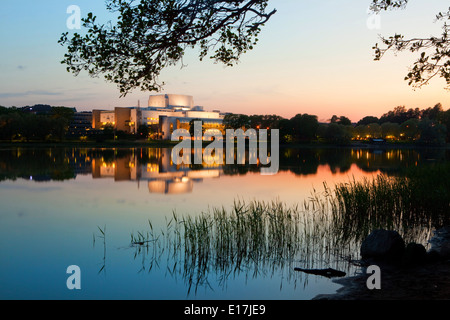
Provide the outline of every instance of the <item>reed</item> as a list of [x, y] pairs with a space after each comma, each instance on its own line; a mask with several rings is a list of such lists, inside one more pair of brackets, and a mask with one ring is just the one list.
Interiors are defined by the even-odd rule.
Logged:
[[102, 239], [103, 247], [103, 256], [102, 260], [101, 267], [98, 272], [98, 274], [103, 273], [101, 272], [106, 273], [106, 225], [102, 228], [98, 226], [97, 227], [100, 233], [99, 235], [95, 235], [95, 232], [93, 235], [93, 247], [95, 247], [95, 241], [96, 237]]
[[450, 222], [450, 165], [434, 165], [429, 167], [409, 169], [403, 176], [390, 177], [381, 173], [372, 179], [365, 178], [359, 181], [353, 181], [337, 184], [334, 191], [335, 197], [335, 208], [336, 212], [334, 222], [341, 231], [342, 237], [355, 237], [362, 240], [371, 230], [378, 228], [393, 229], [398, 231], [410, 242], [417, 240], [417, 232], [437, 228]]
[[278, 200], [268, 202], [255, 200], [251, 201], [236, 200], [230, 208], [214, 208], [195, 216], [174, 214], [167, 222], [165, 228], [160, 230], [158, 236], [151, 230], [147, 232], [138, 232], [131, 235], [132, 246], [136, 248], [136, 255], [150, 257], [151, 265], [166, 253], [169, 273], [181, 274], [188, 287], [188, 292], [192, 289], [208, 285], [211, 274], [218, 278], [221, 285], [225, 285], [227, 280], [241, 275], [255, 277], [262, 274], [268, 276], [278, 273], [284, 273], [287, 279], [294, 279], [294, 267], [316, 268], [327, 267], [334, 263], [334, 267], [349, 268], [343, 258], [351, 255], [352, 245], [343, 246], [346, 251], [337, 250], [335, 234], [330, 214], [330, 192], [328, 189], [325, 193], [312, 195], [302, 206], [296, 205], [290, 207]]
[[262, 273], [266, 276], [284, 272], [287, 279], [294, 279], [293, 267], [314, 268], [334, 268], [346, 271], [352, 268], [351, 262], [359, 258], [360, 243], [372, 230], [381, 228], [398, 230], [407, 242], [418, 242], [426, 245], [434, 228], [450, 220], [450, 185], [449, 166], [410, 171], [406, 175], [395, 177], [380, 174], [371, 179], [353, 180], [330, 187], [324, 182], [322, 191], [313, 190], [310, 197], [300, 204], [289, 206], [279, 200], [267, 201], [254, 201], [235, 200], [230, 209], [216, 207], [197, 215], [179, 215], [175, 213], [166, 223], [166, 228], [157, 234], [149, 221], [150, 230], [131, 235], [132, 246], [151, 254], [154, 263], [166, 252], [171, 274], [181, 274], [189, 289], [201, 286], [210, 286], [209, 275], [213, 274], [223, 286], [229, 278], [241, 275], [256, 277]]

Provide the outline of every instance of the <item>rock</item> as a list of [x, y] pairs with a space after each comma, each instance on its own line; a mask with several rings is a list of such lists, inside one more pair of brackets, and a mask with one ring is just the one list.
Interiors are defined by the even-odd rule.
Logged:
[[433, 250], [431, 250], [427, 252], [427, 262], [432, 263], [438, 262], [442, 260], [442, 259], [441, 255], [437, 252]]
[[431, 245], [430, 253], [432, 252], [435, 254], [439, 255], [440, 258], [446, 259], [450, 258], [450, 226], [448, 226], [438, 229], [434, 232], [434, 236], [429, 242]]
[[403, 257], [403, 264], [408, 265], [414, 265], [424, 263], [427, 259], [427, 253], [425, 247], [421, 244], [413, 243], [409, 243], [406, 248]]
[[380, 230], [375, 230], [370, 234], [366, 238], [362, 243], [360, 252], [363, 259], [393, 260], [397, 260], [401, 259], [405, 250], [405, 243], [403, 239], [398, 232], [394, 231], [379, 229]]

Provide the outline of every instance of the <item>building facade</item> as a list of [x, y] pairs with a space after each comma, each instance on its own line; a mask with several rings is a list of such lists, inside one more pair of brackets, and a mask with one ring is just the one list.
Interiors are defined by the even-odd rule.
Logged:
[[74, 112], [73, 116], [69, 124], [68, 131], [68, 136], [71, 137], [75, 137], [84, 136], [89, 134], [93, 126], [92, 121], [93, 117], [92, 112]]
[[92, 115], [92, 127], [95, 129], [101, 129], [107, 126], [112, 126], [115, 130], [119, 130], [131, 134], [137, 134], [141, 126], [148, 126], [156, 139], [171, 140], [173, 131], [179, 129], [185, 129], [189, 130], [189, 123], [193, 120], [202, 120], [205, 129], [217, 129], [223, 131], [223, 123], [224, 115], [218, 111], [205, 111], [201, 106], [194, 106], [193, 96], [168, 94], [163, 95], [154, 95], [150, 96], [147, 107], [141, 108], [140, 106], [127, 108], [121, 107], [117, 107], [113, 110], [108, 111], [102, 110], [93, 110]]

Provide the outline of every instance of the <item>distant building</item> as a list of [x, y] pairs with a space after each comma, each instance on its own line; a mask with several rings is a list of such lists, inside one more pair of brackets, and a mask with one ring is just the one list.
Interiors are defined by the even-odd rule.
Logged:
[[89, 131], [93, 130], [92, 129], [92, 112], [75, 112], [69, 124], [68, 135], [69, 136], [84, 136], [89, 135]]
[[122, 107], [118, 107], [111, 111], [99, 110], [93, 110], [92, 115], [92, 129], [101, 129], [107, 126], [111, 126], [118, 130], [133, 134], [137, 134], [140, 126], [149, 126], [159, 139], [166, 140], [170, 140], [174, 130], [183, 128], [188, 130], [190, 121], [198, 119], [202, 121], [205, 128], [223, 130], [223, 120], [225, 115], [216, 110], [211, 112], [205, 110], [200, 106], [194, 106], [193, 96], [168, 94], [150, 96], [148, 103], [148, 107], [142, 108], [140, 106], [127, 108]]
[[149, 97], [148, 106], [150, 107], [166, 109], [170, 108], [179, 109], [190, 109], [194, 108], [194, 101], [192, 96], [184, 95], [166, 94], [164, 95], [153, 95]]

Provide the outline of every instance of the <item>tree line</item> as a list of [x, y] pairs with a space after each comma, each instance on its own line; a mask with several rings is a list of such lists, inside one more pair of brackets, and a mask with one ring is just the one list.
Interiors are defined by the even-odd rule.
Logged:
[[366, 141], [370, 139], [383, 139], [387, 141], [413, 142], [417, 144], [441, 146], [450, 141], [450, 110], [444, 111], [440, 103], [426, 109], [408, 109], [404, 106], [397, 107], [379, 117], [371, 116], [366, 116], [356, 123], [352, 123], [348, 117], [333, 115], [328, 123], [320, 123], [316, 115], [304, 114], [298, 114], [289, 119], [274, 115], [260, 115], [226, 114], [224, 121], [225, 128], [234, 129], [279, 129], [281, 143], [298, 143], [316, 141], [338, 144], [345, 144], [354, 141]]
[[[390, 141], [413, 142], [417, 144], [441, 146], [450, 141], [450, 109], [445, 111], [440, 103], [426, 109], [408, 109], [404, 106], [397, 107], [379, 117], [367, 116], [353, 124], [348, 117], [333, 115], [328, 123], [320, 123], [316, 115], [304, 114], [298, 114], [291, 118], [287, 119], [277, 115], [260, 115], [226, 114], [223, 123], [225, 128], [234, 129], [279, 129], [281, 143], [300, 143], [316, 141], [337, 144], [346, 144], [352, 141], [364, 141], [378, 138]], [[0, 141], [62, 141], [66, 135], [69, 124], [74, 114], [74, 109], [63, 107], [54, 107], [37, 105], [33, 107], [13, 108], [0, 107]]]
[[44, 105], [36, 105], [34, 111], [32, 107], [15, 108], [17, 107], [7, 108], [0, 105], [0, 140], [7, 141], [19, 140], [27, 142], [34, 141], [62, 141], [67, 133], [68, 127], [74, 113], [73, 108], [59, 107], [52, 107]]

